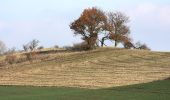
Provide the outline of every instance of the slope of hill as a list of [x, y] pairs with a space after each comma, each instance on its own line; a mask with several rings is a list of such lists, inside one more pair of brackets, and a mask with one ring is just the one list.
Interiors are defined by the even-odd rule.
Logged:
[[23, 63], [14, 65], [6, 66], [6, 68], [0, 69], [0, 85], [21, 85], [42, 86], [56, 86], [71, 87], [94, 88], [104, 88], [116, 86], [120, 86], [133, 84], [144, 83], [167, 78], [170, 76], [170, 53], [157, 52], [153, 52], [138, 50], [115, 49], [111, 48], [101, 48], [96, 50], [84, 52], [69, 52], [63, 53], [49, 54], [52, 59], [47, 61], [34, 63], [31, 64], [27, 63]]
[[149, 83], [141, 84], [126, 86], [110, 88], [100, 89], [89, 89], [75, 88], [55, 87], [42, 87], [22, 86], [0, 86], [0, 100], [170, 100], [170, 79], [166, 79], [166, 80], [157, 81]]

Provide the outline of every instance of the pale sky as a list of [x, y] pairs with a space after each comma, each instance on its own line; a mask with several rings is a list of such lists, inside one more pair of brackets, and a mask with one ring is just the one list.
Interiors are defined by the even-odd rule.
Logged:
[[55, 45], [63, 46], [67, 45], [71, 45], [80, 41], [80, 37], [75, 37], [69, 27], [69, 24], [79, 17], [83, 10], [84, 9], [90, 7], [97, 7], [102, 9], [105, 11], [119, 11], [123, 12], [130, 17], [131, 22], [129, 24], [131, 28], [131, 36], [135, 42], [140, 41], [147, 44], [152, 50], [157, 51], [170, 51], [170, 45], [169, 47], [170, 39], [170, 0], [0, 0], [0, 40], [4, 41], [8, 48], [15, 47], [21, 49], [23, 44], [27, 43], [33, 39], [37, 39], [40, 41], [40, 45], [42, 45], [45, 47], [51, 47]]

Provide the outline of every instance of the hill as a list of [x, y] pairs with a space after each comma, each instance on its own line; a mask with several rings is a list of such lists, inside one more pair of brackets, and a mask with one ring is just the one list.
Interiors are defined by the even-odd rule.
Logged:
[[87, 89], [73, 88], [55, 87], [42, 87], [22, 86], [0, 86], [0, 100], [169, 100], [170, 98], [170, 80], [168, 79], [165, 80], [157, 81], [149, 83], [134, 85], [118, 87], [107, 88], [103, 89]]
[[90, 51], [78, 52], [63, 52], [48, 54], [49, 60], [41, 62], [26, 63], [22, 63], [10, 65], [0, 69], [0, 85], [20, 85], [43, 86], [54, 86], [71, 87], [92, 88], [105, 88], [117, 86], [121, 86], [135, 84], [151, 82], [153, 81], [167, 79], [170, 75], [170, 53], [162, 52], [154, 52], [138, 50], [117, 49], [109, 48], [100, 48], [95, 50]]

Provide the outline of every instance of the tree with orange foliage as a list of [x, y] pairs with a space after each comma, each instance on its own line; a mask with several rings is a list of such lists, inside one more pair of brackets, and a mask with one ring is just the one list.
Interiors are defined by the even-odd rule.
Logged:
[[107, 22], [107, 18], [104, 12], [101, 10], [97, 8], [93, 7], [94, 8], [89, 8], [84, 10], [80, 17], [72, 23], [71, 22], [70, 29], [72, 29], [73, 30], [75, 35], [81, 35], [83, 40], [88, 44], [86, 45], [90, 48], [88, 49], [94, 48], [94, 47], [96, 43], [97, 38], [98, 40], [98, 34], [104, 30], [105, 30], [105, 23]]

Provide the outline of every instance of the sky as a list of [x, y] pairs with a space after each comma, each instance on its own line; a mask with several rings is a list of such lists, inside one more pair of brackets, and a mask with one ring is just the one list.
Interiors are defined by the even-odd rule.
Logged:
[[45, 47], [53, 47], [54, 45], [65, 46], [72, 45], [72, 44], [80, 42], [80, 37], [73, 35], [73, 31], [69, 27], [70, 23], [79, 17], [83, 10], [90, 7], [97, 7], [102, 9], [105, 11], [121, 11], [131, 18], [129, 24], [131, 31], [131, 36], [134, 42], [140, 41], [147, 44], [153, 51], [170, 51], [170, 45], [169, 47], [170, 39], [170, 0], [0, 0], [0, 40], [4, 42], [8, 48], [16, 47], [17, 49], [21, 49], [23, 44], [27, 43], [33, 39], [36, 39], [40, 41], [40, 45], [42, 45]]

